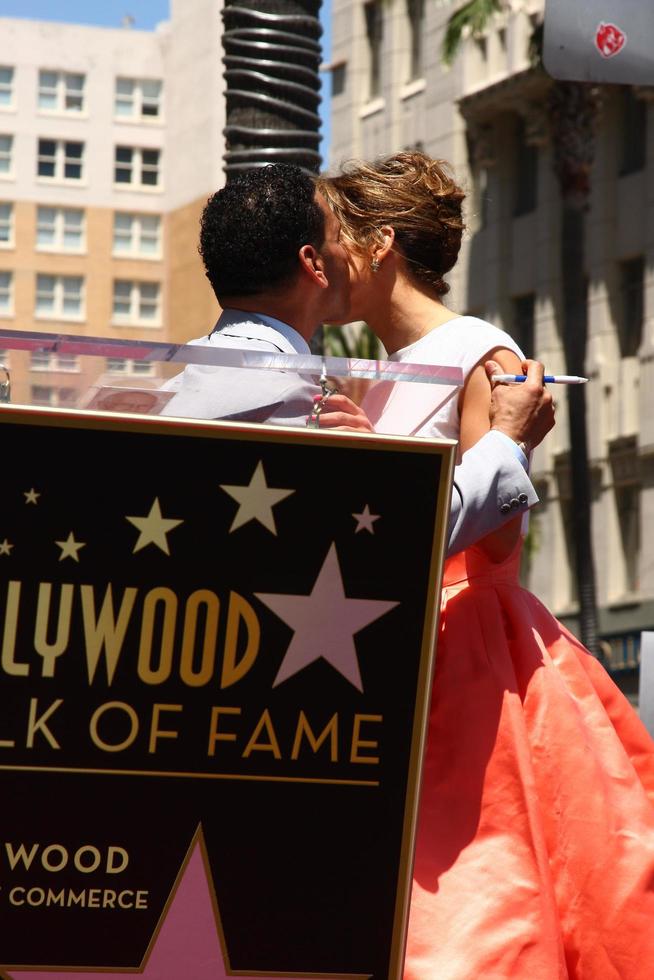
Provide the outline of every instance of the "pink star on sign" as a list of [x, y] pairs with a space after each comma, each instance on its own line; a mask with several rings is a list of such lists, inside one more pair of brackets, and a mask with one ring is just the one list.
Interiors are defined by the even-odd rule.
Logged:
[[[202, 855], [200, 842], [196, 841], [187, 865], [182, 875], [170, 906], [143, 967], [130, 971], [75, 972], [56, 970], [37, 971], [13, 969], [5, 974], [10, 980], [123, 980], [130, 976], [138, 976], [146, 980], [226, 980], [233, 975], [221, 946], [209, 885]], [[250, 977], [238, 972], [239, 980], [261, 980], [265, 973]], [[337, 980], [322, 973], [323, 980]], [[305, 980], [294, 975], [293, 980]], [[278, 978], [280, 974], [269, 974]]]
[[295, 632], [272, 686], [278, 685], [322, 657], [356, 688], [363, 692], [363, 687], [354, 639], [355, 634], [398, 605], [395, 601], [350, 598], [346, 597], [335, 544], [332, 542], [310, 595], [267, 594], [255, 593], [256, 597], [267, 606]]

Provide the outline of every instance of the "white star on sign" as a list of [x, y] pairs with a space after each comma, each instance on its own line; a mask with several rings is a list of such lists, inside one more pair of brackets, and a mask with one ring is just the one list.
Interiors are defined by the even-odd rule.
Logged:
[[84, 542], [76, 542], [74, 538], [73, 532], [70, 532], [66, 541], [55, 541], [55, 544], [61, 548], [61, 554], [58, 561], [61, 561], [65, 558], [71, 558], [78, 562], [79, 562], [79, 558], [78, 551], [82, 548], [86, 546]]
[[294, 634], [274, 682], [274, 687], [322, 657], [359, 690], [363, 689], [353, 635], [399, 604], [393, 601], [349, 598], [345, 596], [335, 543], [331, 544], [310, 596], [254, 593], [258, 599], [266, 605], [284, 622], [294, 630]]
[[277, 534], [272, 508], [278, 503], [296, 491], [291, 489], [270, 488], [267, 485], [262, 462], [259, 461], [248, 486], [220, 485], [220, 488], [239, 503], [239, 507], [228, 533], [230, 533], [251, 520], [257, 520], [265, 527], [275, 535]]
[[36, 505], [41, 494], [38, 492], [36, 492], [34, 488], [31, 488], [30, 491], [24, 492], [25, 500], [25, 504], [32, 504]]
[[184, 522], [177, 519], [166, 519], [162, 517], [158, 498], [156, 497], [147, 517], [126, 516], [126, 520], [133, 524], [141, 532], [133, 549], [134, 554], [149, 544], [153, 544], [160, 548], [166, 555], [170, 554], [167, 538], [167, 534], [175, 527]]
[[9, 543], [5, 537], [4, 541], [0, 542], [0, 555], [9, 555], [14, 546], [13, 544]]
[[373, 523], [379, 519], [380, 515], [371, 514], [369, 508], [368, 504], [366, 504], [362, 513], [357, 514], [353, 512], [352, 517], [357, 520], [357, 525], [355, 529], [355, 533], [358, 533], [362, 530], [367, 530], [370, 534], [374, 534]]

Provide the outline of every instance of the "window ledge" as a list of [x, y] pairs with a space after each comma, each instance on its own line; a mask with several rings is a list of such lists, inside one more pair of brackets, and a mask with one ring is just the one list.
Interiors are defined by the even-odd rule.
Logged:
[[0, 113], [15, 114], [17, 111], [17, 106], [13, 103], [9, 105], [5, 104], [0, 106]]
[[385, 108], [385, 99], [382, 97], [378, 97], [364, 105], [359, 112], [359, 118], [363, 119], [383, 111]]
[[135, 261], [160, 262], [162, 261], [163, 257], [162, 253], [152, 254], [133, 253], [112, 251], [112, 258], [116, 260]]
[[564, 605], [558, 606], [554, 606], [553, 611], [556, 618], [567, 618], [576, 616], [580, 613], [579, 603], [567, 603]]
[[15, 317], [15, 312], [13, 311], [6, 311], [0, 310], [0, 319], [14, 319]]
[[42, 366], [30, 366], [30, 372], [38, 374], [47, 374], [51, 375], [56, 374], [62, 374], [67, 376], [80, 374], [82, 370], [78, 367], [74, 368], [48, 367]]
[[133, 118], [129, 117], [123, 117], [114, 115], [113, 120], [113, 124], [118, 125], [137, 126], [158, 127], [162, 128], [165, 124], [165, 119], [162, 117], [137, 117]]
[[400, 100], [406, 100], [426, 90], [426, 78], [420, 78], [410, 81], [401, 88], [399, 95]]
[[162, 193], [164, 189], [162, 185], [148, 185], [121, 183], [113, 182], [113, 189], [118, 192], [123, 191], [135, 193], [146, 193], [150, 194], [155, 193]]
[[36, 252], [48, 254], [59, 254], [79, 257], [83, 257], [88, 255], [86, 247], [80, 250], [66, 249], [55, 246], [50, 246], [36, 245], [35, 250]]
[[41, 108], [37, 108], [37, 115], [47, 118], [56, 118], [69, 120], [74, 119], [78, 119], [88, 121], [89, 117], [88, 111], [84, 110], [80, 112], [60, 109], [50, 110]]
[[34, 313], [34, 319], [36, 320], [78, 323], [82, 323], [86, 321], [86, 317], [84, 314], [76, 315], [67, 315], [55, 313]]
[[0, 242], [0, 250], [5, 251], [11, 251], [15, 250], [15, 241], [9, 242]]
[[632, 592], [610, 599], [607, 603], [607, 608], [614, 610], [618, 610], [624, 608], [628, 608], [636, 606], [640, 604], [644, 601], [644, 597], [638, 592]]
[[111, 323], [112, 326], [118, 328], [130, 328], [137, 327], [147, 329], [162, 329], [162, 323], [160, 322], [145, 321], [137, 319], [124, 320], [112, 318]]
[[7, 181], [15, 181], [15, 176], [13, 172], [0, 172], [0, 180]]
[[81, 179], [68, 179], [57, 177], [49, 177], [36, 175], [36, 182], [48, 186], [84, 188], [88, 188], [88, 181]]

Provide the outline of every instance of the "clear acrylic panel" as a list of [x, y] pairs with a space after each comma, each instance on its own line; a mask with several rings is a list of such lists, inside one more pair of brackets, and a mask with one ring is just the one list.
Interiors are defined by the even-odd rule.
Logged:
[[326, 390], [339, 391], [363, 407], [378, 433], [413, 435], [462, 387], [462, 371], [457, 367], [311, 355], [293, 355], [195, 344], [177, 344], [6, 330], [0, 329], [0, 400], [14, 404], [139, 415], [157, 415], [305, 426], [313, 412], [314, 399]]

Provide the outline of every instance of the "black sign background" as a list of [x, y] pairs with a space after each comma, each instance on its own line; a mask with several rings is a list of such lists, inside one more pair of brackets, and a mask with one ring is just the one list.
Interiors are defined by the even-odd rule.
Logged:
[[[399, 974], [420, 746], [427, 707], [436, 599], [449, 489], [451, 448], [414, 440], [345, 437], [220, 425], [100, 418], [5, 408], [0, 414], [4, 467], [0, 496], [0, 537], [14, 546], [0, 557], [0, 644], [4, 635], [9, 581], [22, 582], [13, 662], [30, 665], [27, 677], [0, 673], [0, 965], [138, 968], [198, 825], [202, 825], [231, 969], [285, 973], [363, 974], [381, 978]], [[294, 632], [254, 594], [310, 595], [331, 545], [335, 544], [346, 597], [399, 603], [354, 635], [363, 692], [322, 658], [272, 687]], [[82, 874], [70, 865], [54, 875], [35, 861], [29, 871], [9, 868], [4, 845], [62, 844], [72, 853], [82, 845], [119, 846], [130, 854], [120, 887], [148, 889], [148, 908], [140, 912], [12, 907], [7, 898], [11, 886], [117, 887], [117, 874]], [[138, 590], [111, 686], [103, 658], [89, 684], [79, 588], [92, 585], [98, 609], [111, 582], [115, 614], [126, 587]], [[194, 590], [211, 590], [220, 600], [216, 666], [212, 682], [194, 688], [180, 682], [178, 668], [185, 603]], [[170, 590], [178, 600], [172, 675], [161, 684], [145, 684], [136, 674], [144, 596], [155, 587]], [[234, 685], [220, 689], [220, 666], [230, 592], [250, 603], [262, 628], [259, 653], [251, 670]], [[39, 583], [53, 583], [48, 638], [53, 643], [61, 583], [73, 585], [70, 639], [50, 678], [42, 676], [43, 659], [33, 648]], [[219, 485], [247, 486], [261, 461], [268, 487], [295, 490], [273, 507], [276, 535], [254, 519], [229, 533], [239, 505]], [[99, 705], [116, 701], [129, 704], [139, 716], [139, 735], [121, 752], [102, 752], [89, 736], [89, 720]], [[168, 533], [169, 556], [153, 543], [134, 553], [139, 531], [125, 516], [148, 514], [156, 497], [163, 517], [183, 521]], [[338, 759], [330, 759], [329, 739], [314, 753], [305, 741], [297, 759], [290, 758], [300, 709], [317, 735], [338, 712]], [[243, 748], [267, 708], [281, 757], [262, 748], [243, 758]], [[30, 700], [36, 698], [39, 715], [63, 698], [46, 723], [61, 748], [54, 749], [40, 730], [26, 746]], [[236, 733], [235, 742], [218, 742], [213, 757], [206, 753], [210, 716], [215, 705], [241, 709], [220, 719], [221, 730]], [[163, 714], [159, 727], [179, 732], [147, 751], [153, 703], [184, 705], [181, 712]], [[120, 742], [130, 731], [125, 711], [107, 711], [99, 729], [107, 742]], [[352, 763], [352, 728], [356, 714], [384, 720], [361, 720], [359, 755], [380, 760]], [[70, 532], [84, 545], [73, 558], [63, 558], [61, 545]], [[354, 529], [366, 504], [377, 518], [373, 532]], [[24, 495], [32, 489], [40, 493], [34, 505]], [[233, 778], [192, 778], [194, 773]]]

